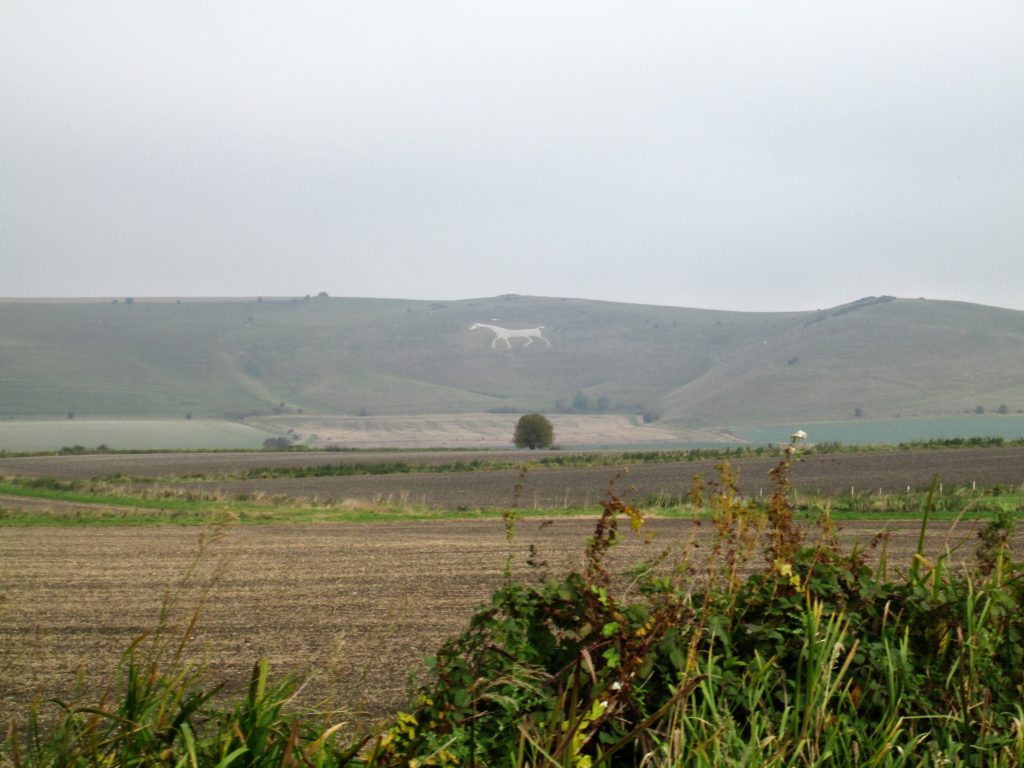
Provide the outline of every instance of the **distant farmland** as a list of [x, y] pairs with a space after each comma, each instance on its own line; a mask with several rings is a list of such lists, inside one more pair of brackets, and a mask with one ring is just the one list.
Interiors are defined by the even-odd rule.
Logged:
[[30, 421], [0, 421], [0, 450], [17, 451], [50, 451], [77, 444], [91, 449], [103, 444], [114, 450], [259, 448], [270, 433], [243, 424], [219, 420], [171, 420], [62, 419]]
[[903, 442], [922, 441], [937, 439], [983, 437], [998, 437], [1009, 439], [1024, 437], [1024, 414], [989, 414], [983, 415], [965, 414], [961, 416], [936, 418], [909, 418], [872, 420], [862, 419], [856, 421], [752, 427], [737, 427], [731, 430], [740, 437], [756, 444], [784, 444], [796, 427], [806, 428], [816, 443], [837, 442], [849, 445], [896, 445]]
[[[53, 477], [66, 481], [121, 474], [131, 477], [158, 477], [179, 489], [227, 496], [254, 495], [312, 498], [337, 502], [348, 500], [397, 500], [448, 510], [506, 507], [518, 500], [522, 507], [558, 509], [596, 504], [604, 497], [611, 482], [627, 464], [630, 470], [616, 481], [616, 491], [635, 501], [656, 496], [680, 498], [688, 493], [693, 476], [699, 472], [706, 480], [715, 479], [717, 459], [654, 462], [632, 461], [627, 456], [593, 454], [593, 461], [573, 461], [573, 452], [486, 451], [422, 452], [324, 452], [51, 456], [0, 459], [0, 475]], [[1005, 446], [981, 449], [974, 448], [809, 454], [793, 466], [793, 482], [800, 491], [847, 495], [852, 487], [857, 493], [928, 488], [935, 473], [946, 486], [977, 483], [979, 488], [1024, 485], [1024, 446]], [[770, 492], [769, 470], [776, 465], [777, 457], [739, 457], [732, 460], [740, 491], [755, 497]], [[324, 471], [290, 475], [286, 472], [245, 479], [244, 474], [259, 469], [295, 470], [322, 467]], [[535, 466], [520, 478], [519, 461], [564, 460], [564, 465]], [[453, 472], [475, 460], [506, 466]], [[369, 472], [350, 474], [331, 470], [370, 464]], [[380, 473], [380, 467], [403, 464], [409, 471]], [[430, 470], [431, 465], [450, 465], [442, 471]]]
[[[517, 415], [479, 413], [423, 416], [341, 417], [311, 415], [254, 417], [241, 422], [218, 419], [133, 419], [93, 418], [21, 420], [0, 420], [0, 449], [12, 452], [53, 451], [76, 445], [91, 449], [101, 445], [117, 450], [260, 449], [265, 438], [288, 433], [304, 446], [334, 449], [481, 448], [491, 450], [509, 448]], [[640, 418], [617, 414], [594, 415], [551, 414], [559, 446], [575, 450], [660, 450], [786, 443], [795, 429], [807, 429], [814, 444], [837, 442], [846, 445], [894, 445], [905, 442], [974, 437], [999, 437], [1010, 440], [1024, 437], [1024, 415], [964, 415], [951, 417], [865, 420], [824, 423], [795, 422], [770, 426], [702, 430], [636, 423]]]

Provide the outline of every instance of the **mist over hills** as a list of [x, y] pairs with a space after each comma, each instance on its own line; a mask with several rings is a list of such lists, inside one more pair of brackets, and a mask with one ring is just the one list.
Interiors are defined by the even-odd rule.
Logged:
[[[0, 301], [0, 418], [74, 414], [82, 415], [231, 417], [284, 411], [338, 415], [379, 415], [546, 411], [589, 405], [589, 412], [646, 413], [660, 423], [694, 427], [824, 420], [954, 415], [977, 409], [1024, 410], [1024, 312], [958, 302], [874, 297], [814, 312], [750, 313], [512, 295], [450, 302], [315, 297], [306, 299], [77, 301]], [[512, 339], [510, 348], [477, 322], [512, 329], [543, 327], [543, 340]]]

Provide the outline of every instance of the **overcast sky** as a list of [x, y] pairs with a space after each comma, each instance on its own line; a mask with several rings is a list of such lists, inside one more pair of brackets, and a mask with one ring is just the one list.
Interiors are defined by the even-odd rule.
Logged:
[[975, 0], [616, 2], [424, 2], [149, 0], [0, 0], [0, 296], [237, 296], [306, 295], [455, 299], [513, 293], [744, 310], [814, 309], [879, 294], [949, 298], [1024, 309], [1024, 3]]

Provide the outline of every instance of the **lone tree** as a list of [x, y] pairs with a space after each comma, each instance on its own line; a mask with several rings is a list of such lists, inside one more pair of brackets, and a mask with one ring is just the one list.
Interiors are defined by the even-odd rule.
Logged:
[[517, 423], [514, 435], [514, 442], [517, 447], [533, 449], [550, 447], [554, 439], [554, 432], [551, 422], [542, 414], [533, 413], [522, 416]]

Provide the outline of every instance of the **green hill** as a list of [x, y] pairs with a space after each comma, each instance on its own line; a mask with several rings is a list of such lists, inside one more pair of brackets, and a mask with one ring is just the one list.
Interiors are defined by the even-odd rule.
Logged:
[[[492, 410], [551, 410], [571, 406], [577, 393], [583, 393], [593, 411], [646, 411], [660, 415], [663, 423], [690, 427], [852, 419], [858, 407], [868, 418], [953, 415], [982, 406], [991, 412], [1003, 404], [1014, 413], [1024, 405], [1024, 312], [953, 302], [873, 298], [819, 312], [745, 313], [548, 298], [506, 296], [449, 302], [333, 298], [245, 300], [25, 301], [0, 301], [0, 418], [76, 414], [101, 416], [234, 417], [278, 411], [349, 415], [470, 413]], [[475, 322], [515, 329], [542, 326], [551, 346], [514, 340], [509, 350], [486, 329], [469, 330]]]

